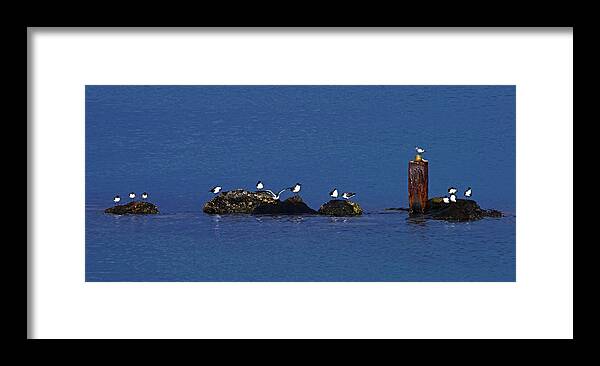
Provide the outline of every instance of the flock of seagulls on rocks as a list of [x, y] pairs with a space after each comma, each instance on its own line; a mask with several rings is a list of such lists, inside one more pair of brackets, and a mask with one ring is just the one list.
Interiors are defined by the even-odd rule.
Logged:
[[[116, 204], [117, 204], [121, 201], [121, 197], [118, 195], [117, 195], [113, 198], [113, 202]], [[143, 192], [141, 195], [141, 199], [145, 201], [148, 197], [148, 193], [147, 192]], [[136, 196], [135, 192], [130, 192], [129, 195], [128, 195], [131, 200], [134, 201]]]
[[[457, 202], [456, 193], [458, 192], [457, 188], [453, 187], [449, 187], [448, 190], [448, 196], [443, 197], [442, 199], [444, 203], [448, 204]], [[473, 188], [469, 187], [464, 191], [464, 196], [468, 198], [472, 196], [472, 189]], [[421, 147], [416, 146], [414, 150], [418, 153], [416, 154], [422, 155], [426, 150]]]
[[[289, 190], [293, 193], [297, 193], [300, 192], [301, 188], [301, 184], [297, 182], [294, 186], [285, 188], [276, 193], [275, 194], [272, 190], [266, 189], [264, 189], [264, 185], [262, 181], [258, 181], [256, 184], [256, 188], [258, 191], [262, 191], [268, 193], [275, 199], [279, 199], [280, 195], [284, 192], [288, 190]], [[220, 193], [222, 189], [222, 186], [214, 186], [210, 191], [211, 193], [216, 194]]]
[[[447, 196], [443, 197], [443, 202], [446, 203], [453, 203], [457, 202], [456, 195], [456, 194], [458, 190], [457, 189], [453, 187], [449, 187], [448, 192], [449, 196]], [[473, 188], [469, 187], [464, 191], [464, 196], [468, 198], [472, 196], [472, 189]]]
[[[259, 180], [256, 184], [256, 189], [259, 191], [263, 191], [269, 193], [273, 198], [277, 200], [283, 192], [289, 190], [293, 193], [298, 193], [301, 189], [301, 184], [297, 183], [291, 187], [285, 188], [276, 193], [268, 189], [265, 189], [263, 182]], [[443, 202], [447, 204], [457, 202], [456, 193], [459, 191], [454, 187], [449, 187], [448, 192], [449, 195], [442, 198]], [[328, 193], [333, 199], [338, 199], [339, 195], [339, 189], [335, 188]], [[348, 200], [357, 194], [353, 192], [342, 192], [341, 197]], [[222, 190], [222, 186], [215, 186], [209, 191], [214, 194], [219, 194]], [[464, 192], [464, 196], [468, 198], [472, 196], [472, 188], [468, 187]], [[415, 147], [415, 151], [420, 155], [424, 154], [426, 151], [423, 147]], [[116, 195], [113, 200], [116, 205], [121, 201], [120, 195]], [[148, 192], [144, 192], [140, 195], [142, 200], [146, 200], [148, 197]], [[136, 196], [135, 192], [129, 193], [129, 197], [133, 202]]]
[[[264, 192], [269, 193], [273, 199], [279, 199], [281, 194], [288, 190], [293, 193], [297, 193], [300, 192], [302, 186], [301, 183], [297, 183], [293, 186], [282, 189], [276, 193], [271, 190], [265, 188], [264, 183], [259, 180], [256, 184], [256, 190]], [[347, 200], [355, 196], [357, 194], [353, 192], [345, 192], [340, 196]], [[211, 187], [210, 192], [214, 194], [219, 194], [222, 190], [222, 186], [216, 186], [212, 188]], [[329, 194], [332, 198], [337, 199], [339, 195], [337, 188], [334, 188]]]

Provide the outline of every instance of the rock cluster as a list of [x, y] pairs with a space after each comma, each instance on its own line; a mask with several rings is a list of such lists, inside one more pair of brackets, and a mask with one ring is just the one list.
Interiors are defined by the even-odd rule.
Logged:
[[296, 195], [283, 201], [274, 198], [268, 192], [262, 191], [258, 191], [254, 192], [241, 189], [223, 192], [216, 196], [205, 204], [203, 208], [204, 212], [210, 214], [291, 214], [295, 215], [302, 214], [315, 214], [316, 211], [307, 206], [302, 200], [300, 196]]
[[316, 211], [303, 202], [302, 198], [298, 195], [293, 196], [282, 201], [274, 199], [272, 195], [264, 191], [256, 191], [254, 192], [241, 189], [222, 192], [214, 197], [204, 205], [203, 211], [208, 214], [257, 214], [290, 215], [315, 214], [334, 216], [355, 216], [360, 215], [364, 212], [358, 203], [347, 200], [332, 200], [322, 205], [318, 211]]

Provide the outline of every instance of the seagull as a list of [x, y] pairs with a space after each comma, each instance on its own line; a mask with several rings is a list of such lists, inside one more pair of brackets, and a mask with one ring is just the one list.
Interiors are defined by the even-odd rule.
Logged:
[[296, 183], [295, 186], [289, 188], [293, 193], [297, 193], [299, 192], [301, 188], [301, 184], [300, 183]]
[[448, 193], [452, 195], [453, 194], [457, 193], [457, 189], [453, 187], [451, 187], [448, 189]]
[[356, 195], [355, 193], [351, 192], [344, 192], [342, 195], [343, 198], [347, 199], [347, 200]]
[[115, 204], [119, 202], [120, 202], [121, 199], [119, 195], [116, 195], [113, 200]]
[[216, 186], [214, 187], [209, 191], [215, 194], [217, 194], [221, 191], [222, 187], [220, 186]]
[[263, 181], [258, 181], [256, 185], [256, 189], [258, 190], [262, 190], [264, 187], [263, 183], [261, 182]]
[[148, 194], [147, 192], [143, 192], [141, 195], [141, 198], [144, 200], [148, 198]]
[[134, 194], [136, 193], [133, 192], [129, 193], [129, 198], [133, 200], [134, 200], [136, 195]]
[[264, 192], [266, 192], [270, 194], [273, 198], [273, 199], [278, 200], [280, 196], [280, 194], [289, 189], [291, 188], [286, 188], [284, 189], [283, 189], [276, 194], [270, 190], [264, 190]]
[[332, 197], [336, 199], [338, 198], [338, 192], [337, 188], [335, 188], [328, 194]]
[[472, 191], [471, 187], [468, 187], [466, 191], [464, 193], [465, 197], [471, 197], [472, 193]]
[[443, 197], [443, 202], [447, 204], [450, 203], [450, 199], [447, 197]]
[[419, 155], [424, 153], [426, 150], [420, 147], [415, 147], [415, 149], [417, 153], [418, 155], [419, 153]]
[[450, 198], [450, 201], [455, 203], [456, 202], [457, 202], [456, 196], [455, 194], [451, 194], [449, 200]]

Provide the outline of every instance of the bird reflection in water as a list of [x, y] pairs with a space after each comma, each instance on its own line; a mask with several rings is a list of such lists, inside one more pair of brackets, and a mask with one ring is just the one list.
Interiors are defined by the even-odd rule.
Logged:
[[212, 216], [212, 220], [214, 224], [214, 230], [217, 231], [218, 231], [220, 226], [221, 216], [217, 214]]

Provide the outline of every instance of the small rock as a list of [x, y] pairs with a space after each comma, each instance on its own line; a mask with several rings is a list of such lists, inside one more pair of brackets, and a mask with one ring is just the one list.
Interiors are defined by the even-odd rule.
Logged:
[[158, 214], [159, 212], [157, 206], [149, 202], [143, 201], [133, 201], [123, 205], [116, 205], [112, 207], [105, 209], [105, 213], [115, 214], [119, 215], [132, 214]]
[[331, 200], [324, 204], [319, 208], [318, 213], [322, 215], [337, 216], [353, 216], [362, 215], [363, 211], [359, 204], [355, 202], [347, 200]]

